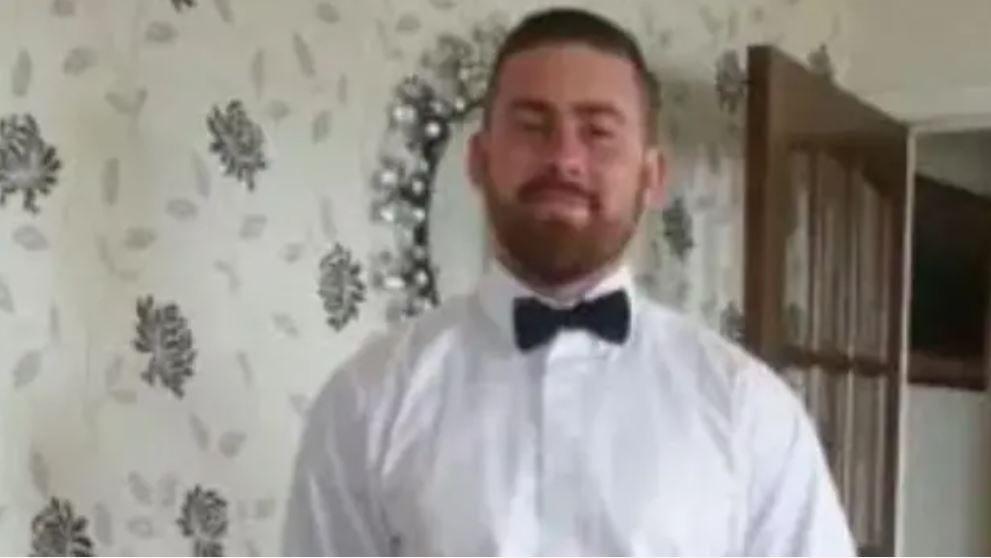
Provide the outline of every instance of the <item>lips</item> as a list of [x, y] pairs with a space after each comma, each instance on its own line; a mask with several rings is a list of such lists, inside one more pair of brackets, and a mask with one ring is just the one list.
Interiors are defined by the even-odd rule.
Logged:
[[580, 188], [575, 186], [567, 185], [541, 185], [527, 188], [521, 193], [521, 200], [525, 203], [536, 203], [540, 204], [547, 203], [557, 203], [573, 205], [591, 205], [592, 200], [592, 196]]

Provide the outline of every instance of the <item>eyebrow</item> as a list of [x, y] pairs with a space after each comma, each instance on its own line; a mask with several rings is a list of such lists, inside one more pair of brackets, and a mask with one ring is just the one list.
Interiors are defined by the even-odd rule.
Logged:
[[[572, 105], [571, 110], [583, 117], [591, 117], [606, 116], [615, 119], [621, 123], [625, 123], [627, 119], [626, 115], [614, 105], [607, 102], [595, 101], [583, 101]], [[510, 110], [517, 111], [528, 111], [544, 113], [554, 112], [554, 109], [550, 103], [542, 100], [530, 98], [521, 98], [512, 100], [509, 106]]]

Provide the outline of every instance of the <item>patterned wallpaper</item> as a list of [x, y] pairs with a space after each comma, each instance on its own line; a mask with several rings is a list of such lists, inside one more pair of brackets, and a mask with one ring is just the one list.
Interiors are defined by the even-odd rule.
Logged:
[[[484, 226], [462, 170], [463, 140], [477, 122], [469, 90], [442, 91], [439, 119], [414, 130], [425, 138], [445, 137], [435, 148], [409, 142], [409, 113], [402, 86], [411, 77], [435, 78], [446, 60], [474, 60], [453, 73], [456, 87], [486, 75], [485, 29], [502, 29], [545, 1], [362, 0], [0, 0], [0, 554], [276, 554], [290, 468], [307, 403], [334, 368], [366, 338], [396, 320], [396, 293], [419, 293], [429, 278], [438, 299], [469, 289], [485, 265]], [[667, 209], [647, 216], [633, 255], [640, 282], [659, 299], [735, 336], [741, 327], [742, 151], [745, 45], [773, 41], [824, 73], [842, 72], [845, 60], [843, 3], [806, 0], [607, 1], [574, 3], [601, 11], [629, 27], [640, 39], [662, 87], [664, 129], [674, 172]], [[390, 275], [387, 259], [404, 235], [429, 230], [404, 256], [431, 273]], [[381, 204], [382, 188], [392, 185], [432, 200], [392, 211]], [[402, 167], [388, 174], [397, 152], [425, 155], [423, 181]], [[430, 307], [425, 305], [404, 308], [409, 316]]]

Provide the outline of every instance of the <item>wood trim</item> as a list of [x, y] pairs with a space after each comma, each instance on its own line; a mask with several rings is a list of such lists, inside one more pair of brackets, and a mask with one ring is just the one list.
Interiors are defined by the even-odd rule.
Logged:
[[781, 306], [765, 300], [770, 293], [779, 292], [781, 285], [767, 285], [767, 281], [775, 282], [778, 276], [769, 269], [775, 259], [774, 238], [768, 231], [767, 223], [772, 217], [766, 210], [773, 198], [769, 174], [772, 167], [773, 155], [769, 146], [772, 126], [771, 109], [774, 93], [770, 78], [771, 50], [750, 48], [748, 54], [747, 137], [745, 148], [746, 166], [745, 215], [745, 230], [744, 287], [745, 343], [755, 354], [759, 355], [773, 367], [780, 365], [774, 354], [774, 309]]
[[895, 413], [888, 413], [885, 425], [885, 460], [889, 476], [884, 487], [884, 501], [890, 503], [889, 513], [883, 514], [883, 547], [896, 556], [903, 554], [904, 540], [905, 510], [902, 487], [905, 481], [905, 469], [903, 465], [907, 440], [907, 406], [905, 402], [907, 395], [909, 359], [908, 355], [910, 298], [912, 279], [912, 251], [904, 248], [911, 245], [913, 231], [912, 218], [914, 214], [915, 196], [914, 170], [916, 164], [915, 137], [910, 131], [904, 150], [906, 187], [901, 193], [899, 206], [902, 223], [900, 245], [902, 251], [900, 291], [897, 306], [891, 307], [891, 312], [907, 318], [900, 320], [900, 329], [888, 332], [891, 336], [901, 338], [896, 351], [889, 354], [898, 364], [887, 384], [887, 406], [894, 409]]
[[979, 391], [984, 391], [987, 387], [987, 372], [983, 360], [971, 361], [943, 357], [918, 351], [910, 351], [910, 359], [909, 372], [913, 384], [956, 388]]
[[819, 368], [826, 372], [834, 374], [845, 374], [853, 369], [855, 375], [870, 377], [883, 377], [891, 375], [895, 365], [874, 358], [855, 356], [849, 356], [837, 351], [815, 351], [791, 345], [787, 345], [782, 353], [789, 366], [805, 369], [812, 368]]

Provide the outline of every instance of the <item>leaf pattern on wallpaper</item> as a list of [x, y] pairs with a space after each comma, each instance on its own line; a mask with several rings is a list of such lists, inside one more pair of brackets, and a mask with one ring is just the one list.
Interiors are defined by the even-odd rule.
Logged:
[[396, 24], [396, 32], [403, 34], [411, 34], [421, 29], [422, 24], [418, 16], [412, 13], [406, 13], [399, 18]]
[[131, 389], [115, 389], [110, 392], [110, 396], [118, 403], [124, 405], [129, 405], [134, 404], [137, 400], [137, 393]]
[[222, 434], [218, 441], [218, 449], [221, 454], [228, 458], [233, 458], [240, 452], [247, 438], [245, 432], [230, 431]]
[[145, 382], [154, 387], [158, 381], [178, 398], [184, 397], [184, 384], [194, 373], [193, 366], [196, 355], [193, 337], [187, 321], [177, 304], [170, 302], [156, 306], [153, 296], [149, 295], [137, 300], [137, 312], [136, 337], [131, 344], [138, 352], [150, 355], [149, 363], [140, 376]]
[[207, 126], [212, 135], [212, 141], [209, 147], [210, 151], [218, 156], [224, 168], [225, 175], [234, 177], [239, 181], [245, 183], [250, 192], [255, 186], [257, 173], [265, 169], [268, 165], [264, 151], [264, 135], [260, 126], [250, 119], [241, 100], [231, 100], [223, 110], [215, 105], [207, 119]]
[[209, 170], [205, 162], [199, 154], [195, 152], [191, 155], [191, 164], [195, 181], [195, 188], [198, 194], [204, 198], [208, 198], [211, 190], [211, 183]]
[[141, 539], [150, 539], [155, 537], [156, 535], [153, 523], [149, 517], [139, 516], [128, 520], [126, 526], [128, 532]]
[[86, 47], [75, 47], [68, 52], [63, 63], [63, 72], [68, 75], [72, 76], [76, 76], [80, 75], [97, 63], [97, 54], [93, 49]]
[[158, 21], [151, 22], [145, 32], [145, 39], [149, 42], [161, 44], [168, 44], [174, 42], [178, 34], [174, 26], [168, 22]]
[[136, 116], [141, 112], [149, 94], [145, 88], [140, 88], [136, 90], [128, 93], [123, 93], [115, 91], [110, 91], [105, 95], [105, 99], [110, 106], [119, 114], [127, 116]]
[[234, 23], [234, 14], [232, 10], [230, 0], [213, 0], [219, 15], [224, 22], [230, 24]]
[[719, 57], [716, 64], [716, 77], [715, 86], [719, 107], [734, 115], [745, 99], [747, 88], [747, 77], [741, 64], [738, 51], [728, 50]]
[[120, 163], [118, 158], [109, 158], [104, 163], [101, 175], [102, 197], [104, 204], [108, 206], [114, 206], [118, 200], [120, 184]]
[[21, 50], [19, 53], [11, 72], [11, 88], [12, 92], [15, 97], [22, 97], [27, 95], [31, 85], [33, 70], [33, 63], [30, 54], [25, 50]]
[[366, 288], [362, 275], [362, 268], [355, 260], [351, 252], [340, 244], [336, 244], [320, 261], [318, 274], [319, 278], [318, 294], [322, 300], [328, 323], [334, 330], [339, 331], [358, 316], [360, 306], [366, 299]]
[[14, 300], [9, 287], [3, 276], [0, 276], [0, 310], [10, 313], [14, 313], [15, 309], [14, 304]]
[[281, 252], [281, 258], [288, 263], [294, 263], [299, 260], [302, 255], [304, 247], [300, 242], [293, 242], [284, 246]]
[[131, 494], [138, 503], [148, 506], [152, 505], [152, 489], [146, 480], [137, 471], [133, 471], [128, 475], [127, 480]]
[[250, 387], [254, 387], [255, 377], [254, 371], [247, 354], [240, 350], [236, 355], [236, 360], [242, 373], [243, 380], [246, 386]]
[[329, 241], [331, 241], [337, 237], [337, 228], [335, 222], [333, 204], [329, 198], [325, 197], [321, 199], [320, 206], [320, 219], [321, 229], [325, 237]]
[[700, 17], [707, 32], [713, 37], [718, 36], [721, 32], [723, 25], [723, 21], [713, 13], [711, 8], [707, 6], [701, 6], [698, 11]]
[[691, 250], [695, 246], [692, 229], [692, 221], [683, 198], [677, 198], [662, 214], [664, 236], [674, 255], [681, 260], [685, 260]]
[[431, 5], [440, 10], [449, 10], [455, 6], [455, 0], [429, 0]]
[[61, 326], [60, 313], [57, 306], [53, 304], [49, 310], [49, 336], [52, 344], [57, 346], [61, 341]]
[[288, 117], [291, 111], [289, 105], [284, 101], [280, 99], [274, 99], [267, 104], [266, 113], [273, 121], [278, 122]]
[[340, 21], [340, 14], [337, 8], [331, 2], [321, 2], [316, 5], [315, 12], [317, 19], [329, 24], [334, 24]]
[[733, 41], [736, 39], [739, 32], [740, 16], [738, 9], [735, 7], [731, 9], [730, 14], [727, 20], [727, 29], [726, 36], [728, 41]]
[[311, 127], [311, 138], [313, 143], [321, 143], [329, 136], [331, 128], [331, 112], [328, 110], [322, 110], [317, 113], [313, 119]]
[[297, 62], [303, 75], [309, 78], [316, 77], [316, 66], [312, 51], [309, 45], [303, 37], [298, 33], [294, 33], [293, 38], [293, 48]]
[[175, 504], [178, 488], [178, 479], [174, 473], [168, 473], [158, 481], [158, 489], [160, 500], [160, 504], [165, 507], [171, 507]]
[[264, 91], [266, 83], [266, 58], [264, 49], [258, 49], [254, 55], [250, 67], [251, 80], [256, 96], [261, 97]]
[[197, 415], [193, 414], [190, 418], [190, 424], [193, 434], [194, 439], [200, 450], [205, 451], [209, 450], [210, 442], [210, 434], [207, 426]]
[[258, 238], [262, 235], [267, 223], [267, 217], [262, 214], [247, 215], [242, 221], [239, 233], [240, 238], [244, 240], [253, 240]]
[[232, 293], [237, 292], [240, 288], [240, 278], [234, 266], [229, 262], [222, 260], [218, 260], [214, 262], [214, 269], [225, 277], [227, 281], [227, 290]]
[[36, 450], [32, 450], [29, 459], [28, 465], [33, 485], [40, 495], [47, 496], [50, 494], [50, 472], [47, 462], [42, 453]]
[[46, 507], [36, 514], [31, 523], [31, 550], [33, 556], [93, 556], [93, 544], [87, 532], [88, 520], [84, 517], [76, 515], [70, 501], [53, 497], [49, 502]]
[[294, 338], [298, 338], [300, 334], [294, 319], [289, 314], [283, 313], [275, 313], [272, 317], [273, 325], [280, 331], [289, 337]]
[[277, 505], [275, 498], [265, 498], [256, 501], [254, 507], [254, 518], [258, 520], [263, 520], [272, 517], [275, 513]]
[[105, 381], [107, 388], [111, 388], [115, 387], [122, 377], [124, 361], [122, 355], [115, 355], [111, 360], [104, 372]]
[[12, 237], [13, 241], [24, 249], [32, 252], [45, 250], [50, 246], [46, 237], [37, 227], [32, 225], [23, 225], [14, 230]]
[[114, 536], [113, 519], [110, 511], [106, 504], [100, 502], [94, 507], [93, 520], [94, 533], [96, 540], [106, 546], [110, 546], [114, 544]]
[[130, 250], [137, 251], [144, 250], [153, 244], [157, 240], [157, 235], [154, 230], [143, 227], [131, 227], [126, 230], [124, 236], [123, 245]]
[[39, 374], [41, 367], [41, 351], [33, 350], [23, 354], [15, 364], [12, 372], [14, 389], [19, 389], [28, 385], [34, 381]]
[[184, 8], [191, 8], [195, 7], [195, 0], [171, 0], [173, 7], [177, 12], [181, 12]]
[[52, 4], [52, 13], [57, 17], [71, 17], [75, 15], [75, 0], [54, 0]]
[[23, 209], [31, 213], [38, 213], [40, 209], [38, 203], [40, 197], [49, 195], [56, 185], [59, 171], [62, 165], [55, 147], [46, 143], [42, 136], [36, 119], [30, 114], [19, 115], [13, 114], [0, 119], [0, 207], [4, 207], [7, 197], [21, 194], [23, 198]]
[[166, 213], [172, 217], [179, 221], [186, 222], [190, 221], [196, 218], [198, 214], [198, 208], [196, 204], [190, 200], [183, 198], [178, 198], [169, 201], [166, 205]]
[[339, 76], [337, 87], [337, 102], [343, 107], [347, 105], [349, 96], [349, 82], [346, 75]]
[[228, 528], [228, 503], [217, 491], [210, 489], [204, 490], [200, 485], [196, 485], [193, 489], [186, 494], [178, 522], [182, 535], [193, 542], [193, 556], [223, 556], [223, 544], [222, 539], [226, 536]]

